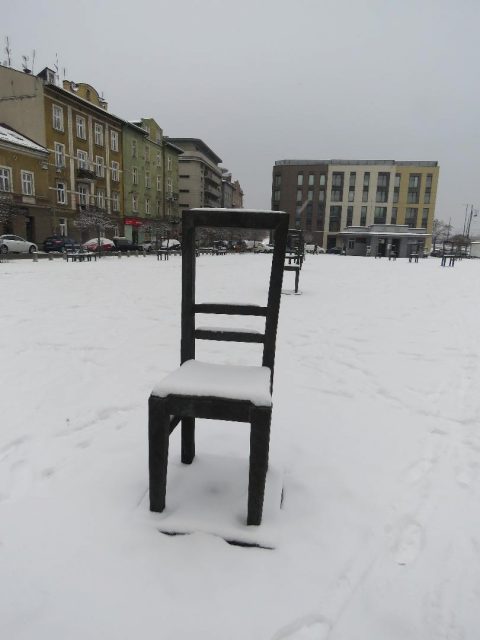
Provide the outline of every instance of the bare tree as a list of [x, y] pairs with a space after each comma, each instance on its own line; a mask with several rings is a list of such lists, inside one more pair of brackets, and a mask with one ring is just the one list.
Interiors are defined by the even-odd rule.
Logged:
[[449, 238], [453, 227], [451, 224], [435, 219], [433, 223], [432, 234], [432, 246], [435, 250], [435, 245], [442, 242], [444, 240]]
[[74, 223], [76, 227], [82, 230], [95, 230], [98, 242], [98, 249], [100, 257], [102, 252], [101, 237], [105, 230], [117, 227], [117, 223], [108, 213], [105, 209], [102, 209], [95, 206], [85, 206], [80, 209], [80, 212]]
[[0, 196], [0, 224], [4, 225], [9, 226], [11, 222], [13, 217], [19, 215], [25, 215], [25, 209], [17, 205], [9, 198], [5, 196]]

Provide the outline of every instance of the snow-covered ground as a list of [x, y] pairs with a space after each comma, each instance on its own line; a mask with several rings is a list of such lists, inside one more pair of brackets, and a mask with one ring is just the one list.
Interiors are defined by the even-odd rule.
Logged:
[[[323, 255], [307, 257], [300, 279], [301, 295], [282, 295], [277, 351], [272, 434], [272, 467], [280, 471], [285, 498], [275, 520], [276, 550], [237, 547], [206, 531], [174, 537], [158, 533], [162, 516], [147, 511], [147, 397], [155, 384], [178, 364], [179, 353], [180, 257], [161, 263], [152, 257], [81, 263], [16, 261], [0, 265], [0, 638], [7, 640], [130, 640], [134, 638], [261, 640], [379, 640], [478, 639], [480, 615], [480, 261], [462, 261], [449, 270], [432, 258], [419, 263]], [[210, 499], [218, 494], [215, 529], [227, 513], [221, 492], [230, 470], [241, 481], [248, 456], [248, 425], [198, 422], [197, 457], [192, 467], [180, 467], [178, 433], [172, 436], [170, 460], [178, 481], [193, 469], [211, 465], [221, 472], [208, 477]], [[262, 286], [270, 255], [199, 257], [199, 301], [262, 301]], [[226, 348], [233, 362], [250, 362], [259, 346], [201, 342], [198, 356], [216, 362]], [[285, 273], [285, 288], [293, 289], [293, 273]], [[170, 483], [166, 502], [176, 492]]]

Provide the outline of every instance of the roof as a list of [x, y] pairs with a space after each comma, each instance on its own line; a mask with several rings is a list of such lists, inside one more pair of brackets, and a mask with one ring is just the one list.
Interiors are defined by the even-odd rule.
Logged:
[[33, 151], [48, 153], [48, 150], [12, 128], [4, 123], [0, 123], [0, 142], [5, 142], [26, 148]]
[[289, 165], [316, 165], [320, 164], [327, 165], [381, 165], [404, 166], [414, 166], [434, 167], [438, 166], [438, 161], [407, 161], [385, 160], [348, 160], [336, 159], [324, 160], [292, 159], [276, 160], [275, 162], [275, 166]]
[[211, 150], [201, 139], [195, 138], [182, 138], [168, 137], [169, 141], [178, 146], [185, 152], [186, 150], [182, 148], [182, 143], [189, 143], [198, 145], [203, 153], [217, 164], [221, 164], [222, 159]]

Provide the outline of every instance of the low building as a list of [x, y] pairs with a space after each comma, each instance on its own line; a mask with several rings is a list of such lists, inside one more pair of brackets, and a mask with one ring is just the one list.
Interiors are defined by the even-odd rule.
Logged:
[[407, 225], [385, 224], [374, 224], [367, 227], [353, 226], [348, 227], [338, 234], [338, 241], [337, 245], [342, 246], [346, 255], [383, 257], [393, 255], [401, 258], [416, 254], [423, 255], [426, 250], [426, 244], [430, 237], [425, 228], [412, 228]]
[[38, 237], [42, 238], [48, 236], [51, 231], [51, 209], [49, 201], [48, 164], [49, 153], [47, 149], [5, 124], [0, 124], [0, 233], [12, 233], [23, 237], [32, 242], [36, 242]]

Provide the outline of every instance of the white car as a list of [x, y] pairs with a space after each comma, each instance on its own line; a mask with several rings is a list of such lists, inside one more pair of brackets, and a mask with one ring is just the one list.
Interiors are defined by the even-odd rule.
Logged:
[[11, 234], [0, 235], [0, 253], [4, 254], [11, 253], [33, 253], [39, 250], [38, 249], [37, 245], [18, 236]]

